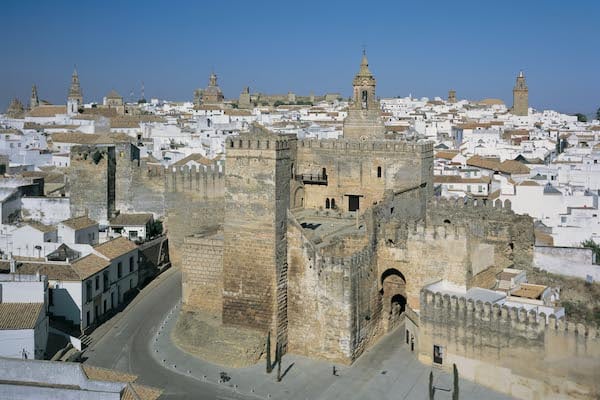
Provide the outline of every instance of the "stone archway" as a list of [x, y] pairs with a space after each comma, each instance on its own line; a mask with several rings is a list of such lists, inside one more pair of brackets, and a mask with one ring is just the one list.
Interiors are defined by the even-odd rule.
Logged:
[[380, 283], [381, 283], [382, 307], [382, 320], [384, 331], [388, 332], [397, 327], [405, 310], [407, 301], [406, 292], [406, 281], [403, 274], [395, 268], [389, 268], [382, 273]]
[[301, 185], [294, 191], [293, 202], [293, 207], [291, 208], [303, 208], [304, 206], [304, 189]]

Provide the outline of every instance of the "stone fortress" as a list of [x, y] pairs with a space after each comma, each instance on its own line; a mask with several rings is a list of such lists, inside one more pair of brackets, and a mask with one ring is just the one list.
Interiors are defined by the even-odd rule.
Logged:
[[455, 362], [466, 377], [520, 398], [589, 398], [599, 394], [598, 377], [600, 350], [595, 329], [565, 324], [564, 320], [477, 301], [444, 297], [425, 288], [440, 281], [464, 288], [493, 288], [498, 274], [506, 268], [531, 269], [534, 240], [533, 219], [512, 213], [509, 202], [492, 204], [462, 199], [458, 202], [434, 201], [432, 182], [432, 143], [392, 140], [385, 131], [375, 91], [376, 85], [365, 55], [353, 83], [353, 97], [341, 140], [298, 140], [294, 137], [274, 134], [255, 124], [248, 133], [227, 139], [225, 172], [220, 187], [224, 194], [223, 210], [216, 213], [224, 219], [183, 239], [183, 310], [217, 315], [223, 325], [257, 330], [282, 345], [285, 352], [350, 364], [383, 335], [405, 322], [407, 338], [421, 361], [449, 368]]
[[595, 328], [567, 323], [563, 319], [435, 292], [435, 283], [444, 282], [467, 289], [492, 288], [505, 268], [531, 270], [535, 237], [532, 218], [511, 212], [510, 202], [444, 201], [433, 198], [432, 175], [433, 147], [428, 141], [401, 141], [385, 131], [376, 94], [376, 84], [365, 55], [353, 83], [353, 95], [341, 140], [300, 140], [288, 135], [277, 135], [256, 124], [246, 133], [227, 139], [225, 169], [185, 167], [167, 168], [142, 159], [128, 139], [115, 135], [72, 149], [70, 173], [71, 208], [74, 214], [88, 213], [98, 220], [107, 219], [117, 212], [149, 211], [166, 218], [172, 263], [182, 267], [183, 312], [210, 314], [224, 326], [255, 331], [265, 338], [270, 331], [273, 351], [278, 341], [285, 352], [350, 364], [388, 332], [404, 324], [407, 342], [423, 362], [449, 369], [455, 362], [463, 376], [519, 398], [593, 398], [599, 394], [600, 346]]

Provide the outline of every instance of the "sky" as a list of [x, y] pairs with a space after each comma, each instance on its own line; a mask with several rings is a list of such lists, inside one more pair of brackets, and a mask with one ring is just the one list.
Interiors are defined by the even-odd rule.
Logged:
[[512, 88], [519, 70], [524, 70], [528, 82], [530, 105], [539, 109], [593, 113], [600, 105], [600, 0], [586, 0], [420, 1], [348, 1], [227, 0], [195, 1], [161, 0], [130, 1], [2, 0], [0, 16], [0, 108], [4, 110], [12, 98], [17, 97], [27, 104], [33, 83], [37, 85], [40, 98], [55, 103], [65, 103], [72, 71], [76, 64], [84, 94], [84, 102], [99, 101], [113, 88], [129, 101], [132, 90], [137, 100], [144, 81], [146, 99], [192, 100], [194, 88], [206, 87], [210, 72], [215, 71], [226, 98], [237, 98], [244, 86], [250, 86], [252, 92], [285, 93], [292, 91], [299, 95], [339, 92], [346, 97], [350, 95], [352, 78], [358, 70], [363, 46], [367, 53], [371, 69], [377, 80], [378, 96], [446, 97], [449, 88], [455, 89], [459, 99], [499, 98], [512, 105]]

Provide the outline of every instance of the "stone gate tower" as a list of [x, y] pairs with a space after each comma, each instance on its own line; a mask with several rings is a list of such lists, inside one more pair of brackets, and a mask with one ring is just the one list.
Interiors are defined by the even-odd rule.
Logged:
[[369, 69], [366, 55], [363, 51], [363, 55], [359, 71], [353, 81], [353, 100], [349, 106], [348, 117], [344, 120], [343, 132], [344, 138], [351, 139], [383, 138], [385, 133], [385, 127], [381, 115], [380, 106], [375, 93], [376, 81]]
[[513, 103], [512, 114], [519, 116], [528, 116], [528, 89], [524, 75], [522, 70], [517, 77], [515, 85], [513, 89]]
[[238, 325], [276, 333], [280, 343], [285, 343], [287, 334], [287, 215], [290, 199], [291, 160], [290, 141], [285, 137], [272, 133], [257, 125], [253, 125], [249, 133], [227, 139], [226, 183], [225, 202], [226, 216], [223, 231], [224, 238], [223, 261], [223, 294], [222, 319], [224, 324]]

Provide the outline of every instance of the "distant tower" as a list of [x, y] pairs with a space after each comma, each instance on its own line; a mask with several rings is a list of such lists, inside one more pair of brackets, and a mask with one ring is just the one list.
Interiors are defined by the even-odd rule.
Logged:
[[67, 100], [67, 111], [68, 115], [73, 115], [77, 114], [79, 109], [83, 104], [83, 98], [79, 80], [77, 71], [75, 68], [72, 77], [71, 85], [70, 87]]
[[525, 76], [521, 70], [516, 79], [516, 83], [513, 89], [513, 103], [512, 114], [519, 116], [528, 116], [528, 88], [526, 83]]
[[249, 87], [245, 87], [243, 91], [240, 93], [238, 103], [238, 108], [243, 109], [247, 109], [251, 108], [251, 98], [250, 91]]
[[448, 103], [456, 103], [456, 91], [452, 89], [448, 91]]
[[205, 90], [201, 92], [201, 99], [202, 103], [207, 104], [218, 104], [223, 102], [224, 98], [223, 94], [217, 83], [217, 75], [213, 72], [210, 76], [209, 81], [209, 85]]
[[383, 137], [385, 132], [385, 127], [381, 117], [380, 106], [375, 94], [376, 81], [369, 69], [369, 64], [364, 50], [361, 62], [360, 69], [353, 81], [353, 98], [349, 106], [348, 116], [344, 122], [343, 135], [345, 138], [362, 139], [369, 137]]
[[30, 109], [32, 109], [39, 106], [39, 100], [37, 90], [35, 83], [32, 87], [31, 95], [30, 100], [30, 105], [29, 103]]

